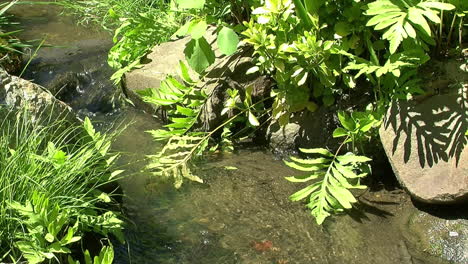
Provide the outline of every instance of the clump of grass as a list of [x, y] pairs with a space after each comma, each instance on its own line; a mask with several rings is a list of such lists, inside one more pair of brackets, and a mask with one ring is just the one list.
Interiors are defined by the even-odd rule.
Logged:
[[[112, 234], [123, 241], [122, 231], [123, 226], [118, 213], [109, 209], [113, 203], [112, 194], [101, 191], [103, 186], [115, 180], [119, 172], [112, 172], [110, 167], [117, 156], [108, 154], [112, 137], [94, 131], [90, 121], [86, 120], [84, 126], [74, 124], [69, 121], [52, 119], [45, 113], [40, 116], [34, 116], [27, 109], [14, 110], [0, 106], [0, 179], [0, 262], [26, 260], [30, 263], [40, 263], [47, 259], [65, 263], [68, 257], [71, 264], [73, 255], [83, 252], [86, 259], [86, 245], [81, 239], [86, 232], [96, 233], [105, 238]], [[105, 247], [105, 252], [110, 257], [109, 248]]]
[[119, 83], [123, 75], [127, 72], [135, 68], [140, 66], [140, 59], [144, 56], [155, 46], [163, 42], [168, 41], [181, 25], [183, 20], [183, 15], [176, 16], [171, 7], [171, 1], [163, 0], [95, 0], [86, 1], [64, 0], [58, 0], [57, 3], [65, 7], [65, 13], [70, 13], [75, 15], [78, 19], [78, 23], [87, 25], [92, 24], [97, 24], [108, 30], [114, 30], [114, 45], [109, 52], [108, 61], [109, 65], [117, 71], [111, 78], [115, 83]]
[[21, 60], [22, 49], [31, 45], [23, 43], [18, 39], [14, 35], [20, 31], [8, 31], [4, 28], [13, 24], [9, 21], [6, 13], [13, 5], [17, 3], [17, 0], [9, 2], [0, 3], [0, 67], [4, 67], [8, 72], [14, 72], [20, 68]]
[[78, 23], [84, 25], [97, 24], [108, 30], [112, 30], [118, 27], [121, 23], [120, 18], [129, 18], [137, 16], [138, 14], [150, 12], [157, 13], [167, 12], [169, 9], [169, 1], [163, 0], [90, 0], [86, 1], [66, 0], [57, 0], [56, 2], [66, 8], [66, 13], [70, 13], [78, 17]]

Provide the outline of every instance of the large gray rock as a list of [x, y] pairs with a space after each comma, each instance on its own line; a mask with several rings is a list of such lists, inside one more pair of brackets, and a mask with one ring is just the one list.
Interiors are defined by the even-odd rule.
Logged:
[[451, 203], [467, 201], [468, 197], [468, 160], [467, 137], [464, 135], [468, 128], [467, 115], [467, 109], [466, 84], [465, 91], [452, 94], [436, 95], [419, 102], [415, 101], [406, 102], [400, 101], [393, 103], [387, 114], [383, 125], [380, 130], [380, 137], [386, 153], [396, 176], [400, 182], [414, 198], [427, 203]]
[[[167, 75], [177, 75], [180, 61], [185, 61], [185, 56], [184, 52], [186, 45], [191, 39], [187, 36], [186, 38], [178, 39], [163, 43], [154, 47], [150, 53], [145, 58], [146, 63], [140, 68], [127, 73], [124, 76], [124, 88], [127, 95], [136, 105], [138, 107], [148, 112], [152, 112], [156, 109], [153, 105], [145, 103], [142, 101], [138, 92], [150, 88], [159, 88], [161, 82], [165, 79]], [[212, 44], [216, 36], [212, 30], [208, 30], [204, 37]]]
[[48, 91], [43, 87], [18, 77], [9, 75], [6, 71], [0, 68], [0, 104], [1, 104], [16, 108], [23, 107], [28, 107], [29, 110], [37, 114], [43, 114], [45, 113], [53, 118], [66, 118], [73, 121], [77, 121], [77, 118], [70, 107], [56, 98]]
[[[254, 65], [252, 62], [252, 51], [245, 47], [241, 47], [239, 52], [231, 56], [222, 56], [217, 48], [214, 50], [216, 58], [214, 62], [206, 71], [207, 73], [198, 85], [205, 88], [206, 92], [210, 97], [202, 110], [200, 117], [201, 129], [208, 131], [216, 128], [233, 113], [226, 113], [223, 117], [221, 114], [225, 102], [228, 98], [227, 89], [236, 89], [240, 91], [241, 98], [243, 101], [245, 88], [249, 86], [253, 86], [252, 100], [255, 102], [269, 96], [271, 89], [272, 83], [270, 79], [264, 76], [257, 74], [246, 75], [246, 71]], [[143, 102], [140, 97], [139, 92], [149, 88], [159, 88], [161, 82], [169, 75], [177, 76], [179, 65], [179, 61], [185, 61], [185, 57], [184, 50], [190, 38], [184, 38], [157, 45], [147, 57], [149, 63], [145, 64], [142, 68], [134, 70], [125, 75], [124, 85], [127, 94], [138, 107], [151, 113], [156, 110], [154, 106]], [[209, 29], [205, 35], [205, 37], [209, 43], [214, 43], [216, 39], [213, 29]]]
[[316, 112], [311, 112], [306, 110], [294, 114], [289, 123], [282, 127], [274, 120], [268, 127], [266, 133], [266, 139], [271, 149], [280, 155], [294, 153], [299, 148], [310, 148], [325, 147], [331, 149], [336, 149], [342, 139], [336, 139], [332, 137], [332, 133], [339, 125], [339, 121], [335, 113], [336, 109], [335, 107], [328, 107], [322, 106]]

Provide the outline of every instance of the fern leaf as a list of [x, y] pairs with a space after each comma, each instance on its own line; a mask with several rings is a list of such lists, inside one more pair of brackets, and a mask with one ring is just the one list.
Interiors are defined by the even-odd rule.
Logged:
[[306, 205], [311, 209], [311, 213], [315, 218], [317, 223], [320, 224], [329, 216], [335, 212], [340, 212], [346, 209], [350, 209], [353, 203], [357, 202], [349, 189], [360, 188], [366, 187], [356, 183], [356, 179], [364, 177], [367, 173], [359, 173], [359, 165], [371, 160], [364, 156], [359, 156], [352, 154], [347, 154], [343, 155], [331, 154], [327, 149], [301, 149], [302, 153], [313, 154], [323, 156], [318, 158], [307, 160], [291, 157], [291, 161], [285, 161], [286, 165], [292, 168], [302, 171], [310, 172], [309, 174], [298, 176], [286, 177], [287, 180], [293, 182], [305, 182], [318, 180], [312, 184], [291, 195], [290, 198], [293, 201], [298, 201], [309, 197], [309, 203]]
[[431, 37], [432, 35], [430, 26], [426, 18], [431, 22], [437, 24], [442, 23], [438, 15], [440, 10], [451, 10], [455, 8], [453, 5], [444, 3], [434, 2], [405, 1], [399, 0], [389, 1], [391, 0], [377, 0], [367, 5], [368, 9], [365, 14], [372, 17], [366, 24], [366, 26], [373, 26], [375, 30], [384, 30], [383, 39], [387, 39], [390, 43], [389, 49], [391, 54], [394, 54], [404, 39], [408, 38], [421, 40], [426, 43], [432, 45], [433, 41]]

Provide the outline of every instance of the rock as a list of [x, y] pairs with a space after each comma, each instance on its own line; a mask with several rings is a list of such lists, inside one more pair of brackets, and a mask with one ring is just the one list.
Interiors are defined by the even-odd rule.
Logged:
[[468, 263], [468, 221], [465, 216], [456, 217], [453, 219], [446, 219], [438, 217], [422, 211], [417, 211], [412, 213], [404, 224], [402, 232], [410, 246], [420, 252], [426, 252], [433, 256], [450, 262], [456, 264]]
[[420, 102], [408, 102], [400, 101], [394, 102], [388, 111], [383, 124], [379, 132], [381, 140], [396, 177], [413, 197], [424, 202], [437, 204], [463, 202], [468, 199], [468, 159], [467, 138], [464, 134], [468, 129], [468, 114], [465, 108], [467, 100], [465, 93], [458, 92], [451, 94], [433, 96]]
[[[141, 99], [137, 92], [150, 88], [159, 88], [160, 82], [164, 80], [167, 75], [177, 75], [179, 67], [179, 61], [185, 61], [184, 49], [191, 38], [186, 37], [181, 39], [174, 40], [155, 46], [146, 58], [147, 63], [142, 67], [125, 74], [124, 79], [124, 88], [128, 97], [140, 108], [151, 113], [155, 110], [154, 105], [144, 103]], [[215, 36], [213, 30], [208, 30], [204, 37], [205, 37], [209, 43], [213, 43]]]
[[241, 100], [245, 99], [245, 89], [250, 86], [253, 86], [252, 95], [252, 102], [255, 103], [269, 96], [273, 83], [271, 79], [258, 73], [254, 74], [246, 75], [247, 70], [254, 66], [252, 62], [251, 50], [242, 47], [238, 54], [217, 59], [213, 65], [208, 69], [208, 73], [203, 80], [202, 87], [206, 87], [207, 94], [211, 95], [204, 108], [200, 117], [202, 126], [204, 131], [210, 131], [216, 128], [226, 120], [234, 115], [232, 112], [221, 115], [225, 103], [229, 98], [227, 91], [229, 89], [238, 89]]
[[[239, 52], [231, 56], [222, 56], [217, 49], [215, 49], [216, 61], [206, 70], [207, 74], [199, 84], [200, 87], [206, 87], [207, 94], [211, 95], [200, 117], [203, 129], [207, 131], [215, 128], [220, 125], [222, 121], [226, 119], [226, 116], [221, 116], [221, 112], [224, 107], [224, 103], [228, 98], [227, 90], [231, 88], [240, 90], [241, 98], [244, 97], [243, 90], [248, 86], [253, 85], [253, 102], [259, 100], [270, 95], [272, 83], [270, 79], [264, 76], [258, 74], [246, 75], [246, 71], [253, 66], [251, 56], [253, 50], [241, 47]], [[124, 80], [124, 87], [127, 94], [138, 107], [148, 112], [152, 113], [156, 110], [154, 105], [144, 103], [137, 92], [150, 88], [159, 88], [160, 82], [164, 80], [168, 74], [176, 76], [179, 68], [179, 61], [185, 61], [184, 49], [190, 38], [184, 38], [157, 45], [147, 57], [150, 62], [146, 64], [142, 67], [126, 74]], [[209, 43], [215, 43], [216, 37], [212, 28], [205, 33], [205, 37]]]
[[69, 106], [57, 99], [49, 92], [45, 88], [33, 83], [15, 76], [11, 76], [4, 70], [0, 67], [0, 104], [6, 105], [10, 107], [23, 107], [27, 106], [33, 113], [39, 114], [46, 113], [55, 118], [66, 118], [73, 121], [78, 121], [77, 117], [73, 114], [72, 110]]
[[339, 127], [339, 121], [335, 113], [336, 109], [335, 107], [326, 107], [322, 106], [316, 112], [304, 111], [295, 113], [288, 124], [282, 127], [275, 121], [270, 124], [266, 132], [266, 138], [271, 149], [278, 154], [287, 154], [295, 152], [299, 148], [310, 148], [325, 147], [333, 150], [339, 146], [341, 139], [336, 139], [331, 136], [335, 128]]

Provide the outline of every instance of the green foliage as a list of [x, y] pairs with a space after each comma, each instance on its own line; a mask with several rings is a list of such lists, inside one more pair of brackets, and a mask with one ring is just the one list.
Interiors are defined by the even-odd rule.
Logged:
[[365, 26], [374, 26], [375, 30], [385, 30], [382, 38], [390, 41], [389, 50], [391, 54], [395, 53], [398, 48], [404, 39], [410, 38], [427, 49], [426, 43], [434, 46], [435, 42], [432, 38], [432, 34], [430, 26], [427, 19], [436, 24], [442, 23], [439, 17], [440, 10], [451, 10], [455, 8], [453, 5], [445, 3], [427, 1], [405, 0], [396, 0], [392, 1], [388, 0], [379, 0], [369, 4], [365, 15], [372, 16]]
[[160, 176], [173, 177], [175, 180], [175, 185], [178, 189], [183, 182], [183, 178], [187, 178], [194, 181], [202, 182], [202, 180], [191, 173], [190, 164], [196, 158], [201, 156], [208, 146], [209, 137], [207, 133], [194, 131], [194, 126], [198, 119], [207, 96], [203, 90], [196, 86], [196, 83], [189, 74], [187, 65], [180, 61], [180, 76], [184, 80], [182, 84], [176, 78], [169, 76], [163, 81], [158, 89], [150, 89], [143, 92], [141, 97], [144, 101], [166, 109], [170, 123], [164, 126], [166, 129], [147, 131], [157, 140], [167, 141], [166, 145], [158, 154], [149, 156], [151, 162], [147, 168], [151, 170], [154, 174]]
[[85, 232], [93, 232], [104, 237], [114, 236], [123, 241], [122, 231], [123, 223], [118, 213], [107, 209], [113, 201], [112, 194], [101, 191], [100, 187], [116, 180], [121, 171], [112, 171], [110, 167], [118, 156], [110, 154], [109, 149], [112, 137], [95, 131], [88, 118], [82, 127], [62, 120], [53, 120], [45, 114], [41, 116], [33, 116], [26, 110], [18, 111], [0, 108], [0, 113], [4, 119], [0, 123], [0, 251], [4, 262], [26, 259], [30, 263], [41, 263], [46, 260], [54, 260], [60, 263], [67, 259], [67, 255], [79, 253], [81, 238]]
[[[252, 11], [253, 16], [250, 22], [244, 24], [247, 28], [242, 34], [246, 37], [244, 41], [254, 47], [257, 58], [257, 65], [248, 72], [251, 73], [259, 70], [272, 75], [276, 81], [278, 88], [275, 92], [276, 99], [273, 108], [273, 117], [279, 120], [282, 125], [287, 124], [291, 113], [307, 109], [313, 111], [318, 107], [313, 97], [320, 98], [328, 105], [334, 103], [333, 95], [339, 71], [339, 61], [331, 57], [338, 57], [330, 52], [335, 40], [323, 41], [318, 37], [319, 27], [317, 17], [307, 15], [306, 21], [299, 18], [305, 14], [297, 16], [292, 1], [279, 1], [267, 0], [264, 6], [256, 8]], [[297, 5], [297, 9], [304, 10]]]
[[[151, 161], [147, 168], [152, 171], [154, 175], [174, 178], [175, 187], [178, 188], [182, 185], [184, 178], [198, 182], [204, 181], [192, 172], [193, 162], [201, 159], [206, 152], [220, 149], [224, 151], [233, 151], [233, 145], [232, 139], [234, 136], [231, 129], [235, 123], [248, 121], [252, 128], [260, 125], [256, 116], [260, 113], [257, 109], [262, 109], [261, 102], [253, 103], [252, 98], [253, 86], [247, 87], [245, 93], [245, 99], [241, 102], [238, 90], [228, 90], [230, 98], [221, 114], [223, 115], [229, 112], [238, 112], [230, 117], [222, 124], [210, 131], [202, 131], [197, 125], [206, 102], [209, 98], [204, 88], [199, 86], [198, 82], [193, 80], [185, 63], [180, 62], [180, 71], [179, 75], [183, 82], [178, 81], [175, 77], [169, 76], [163, 81], [158, 89], [149, 89], [141, 93], [144, 101], [163, 108], [167, 113], [169, 123], [162, 129], [147, 131], [157, 140], [166, 141], [164, 148], [155, 155], [149, 155]], [[221, 139], [217, 142], [212, 137], [217, 131], [221, 131]]]
[[350, 209], [356, 200], [349, 189], [363, 189], [367, 187], [360, 184], [359, 179], [367, 175], [363, 166], [367, 162], [371, 160], [369, 158], [348, 153], [344, 155], [333, 154], [325, 149], [315, 148], [317, 149], [300, 149], [301, 152], [307, 154], [314, 154], [318, 158], [310, 159], [303, 159], [291, 157], [291, 161], [285, 161], [287, 166], [306, 173], [305, 175], [290, 177], [285, 178], [290, 182], [301, 183], [317, 180], [315, 182], [290, 196], [291, 201], [298, 201], [308, 197], [308, 202], [307, 207], [311, 210], [311, 214], [315, 217], [317, 224], [322, 224], [325, 219], [332, 213], [341, 212], [345, 209]]
[[[177, 10], [191, 18], [174, 34], [179, 37], [190, 36], [191, 40], [186, 46], [184, 53], [188, 62], [192, 69], [201, 74], [211, 65], [214, 63], [215, 55], [214, 48], [208, 42], [205, 37], [209, 28], [210, 23], [219, 25], [214, 31], [217, 35], [217, 39], [216, 44], [221, 54], [226, 55], [232, 55], [237, 51], [237, 47], [239, 43], [239, 37], [234, 28], [227, 23], [219, 19], [225, 16], [226, 13], [230, 13], [232, 7], [232, 3], [237, 1], [231, 1], [231, 6], [224, 3], [215, 1], [195, 0], [196, 1], [175, 0]], [[211, 13], [212, 10], [218, 10], [221, 6], [224, 11]]]
[[172, 34], [176, 30], [178, 23], [174, 15], [163, 11], [158, 12], [150, 12], [134, 14], [132, 17], [122, 19], [123, 23], [116, 29], [113, 37], [114, 45], [109, 52], [108, 58], [108, 62], [111, 67], [117, 70], [111, 78], [115, 83], [119, 83], [123, 75], [127, 72], [139, 66], [140, 60], [151, 49], [156, 45], [164, 41], [167, 41]]
[[0, 65], [10, 63], [9, 58], [11, 55], [9, 54], [22, 54], [21, 48], [30, 47], [30, 45], [23, 43], [15, 37], [15, 34], [19, 33], [19, 30], [15, 31], [6, 31], [5, 27], [12, 24], [5, 13], [14, 5], [19, 1], [15, 0], [15, 1], [11, 1], [3, 3], [0, 3]]

